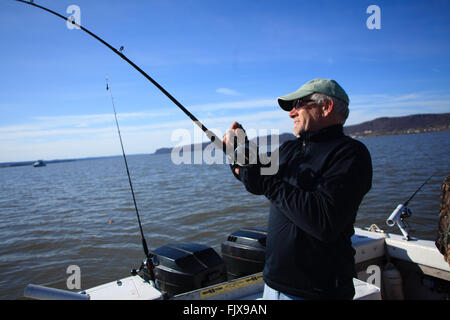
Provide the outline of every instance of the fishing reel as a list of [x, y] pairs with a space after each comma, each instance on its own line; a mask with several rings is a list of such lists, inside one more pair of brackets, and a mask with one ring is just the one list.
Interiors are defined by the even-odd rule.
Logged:
[[152, 254], [150, 254], [150, 256], [144, 259], [141, 264], [139, 270], [133, 269], [131, 270], [131, 274], [134, 276], [138, 274], [138, 273], [142, 273], [142, 276], [144, 280], [150, 283], [153, 287], [157, 288], [156, 283], [154, 272], [154, 266], [159, 264], [158, 263], [156, 256]]
[[235, 149], [234, 154], [235, 164], [239, 165], [240, 166], [248, 166], [253, 164], [257, 164], [258, 160], [258, 153], [256, 144], [252, 143], [253, 142], [246, 141], [246, 143], [240, 145]]
[[403, 220], [406, 218], [408, 218], [412, 216], [412, 212], [411, 211], [408, 207], [404, 207], [402, 211], [401, 212], [400, 219]]
[[410, 240], [411, 239], [407, 231], [407, 227], [405, 224], [405, 219], [411, 217], [412, 213], [410, 209], [404, 204], [399, 204], [397, 207], [388, 218], [386, 221], [386, 224], [391, 227], [397, 225], [402, 233], [406, 240]]

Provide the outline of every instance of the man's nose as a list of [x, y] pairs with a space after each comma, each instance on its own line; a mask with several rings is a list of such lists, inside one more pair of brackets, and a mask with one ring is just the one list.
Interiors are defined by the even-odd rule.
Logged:
[[289, 116], [292, 118], [296, 117], [297, 113], [297, 111], [295, 107], [293, 107], [289, 113]]

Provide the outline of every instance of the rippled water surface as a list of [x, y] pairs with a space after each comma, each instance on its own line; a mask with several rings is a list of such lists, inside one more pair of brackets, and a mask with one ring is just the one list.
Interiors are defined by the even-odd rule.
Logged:
[[[44, 167], [16, 167], [0, 169], [0, 244], [0, 299], [21, 299], [25, 286], [31, 283], [66, 289], [67, 269], [68, 265], [78, 265], [81, 270], [81, 285], [84, 289], [127, 276], [132, 268], [138, 268], [143, 257], [137, 220], [122, 157], [51, 164]], [[167, 155], [129, 156], [128, 161], [144, 230], [149, 246], [154, 249], [169, 242], [186, 241], [202, 243], [220, 250], [220, 243], [225, 240], [228, 234], [244, 226], [266, 226], [269, 204], [265, 197], [250, 195], [232, 175], [228, 165], [175, 165]], [[385, 225], [385, 220], [398, 204], [405, 201], [433, 172], [433, 177], [410, 203], [413, 216], [408, 220], [414, 236], [434, 241], [439, 209], [440, 185], [450, 170], [450, 131], [435, 133], [378, 137], [361, 139], [371, 151], [374, 170], [373, 189], [367, 194], [359, 210], [356, 226], [367, 227], [374, 223], [388, 231], [398, 231]]]

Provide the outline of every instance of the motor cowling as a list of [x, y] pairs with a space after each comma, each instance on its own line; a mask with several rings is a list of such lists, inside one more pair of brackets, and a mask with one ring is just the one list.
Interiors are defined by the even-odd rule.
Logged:
[[215, 284], [223, 282], [227, 280], [226, 269], [224, 262], [218, 253], [210, 247], [204, 245], [193, 243], [173, 243], [162, 246], [153, 251], [153, 268], [157, 287], [164, 293], [170, 296], [194, 290]]
[[260, 272], [263, 270], [265, 262], [265, 256], [267, 232], [265, 229], [252, 227], [250, 228], [244, 228], [231, 233], [226, 240], [221, 245], [221, 253], [227, 269], [228, 279], [233, 279]]

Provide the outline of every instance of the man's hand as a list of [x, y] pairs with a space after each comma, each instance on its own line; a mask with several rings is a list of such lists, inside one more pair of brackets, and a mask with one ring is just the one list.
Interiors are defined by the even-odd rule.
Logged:
[[233, 152], [236, 147], [235, 142], [236, 144], [236, 140], [239, 142], [245, 142], [246, 136], [245, 130], [243, 129], [242, 125], [235, 121], [232, 124], [230, 129], [228, 129], [222, 141], [232, 150], [233, 150]]
[[[227, 150], [231, 150], [233, 153], [238, 143], [245, 143], [246, 139], [246, 135], [245, 131], [242, 126], [242, 125], [235, 121], [232, 124], [230, 129], [228, 129], [225, 135], [222, 140], [225, 144], [227, 148]], [[235, 173], [239, 175], [239, 168], [235, 168]]]

